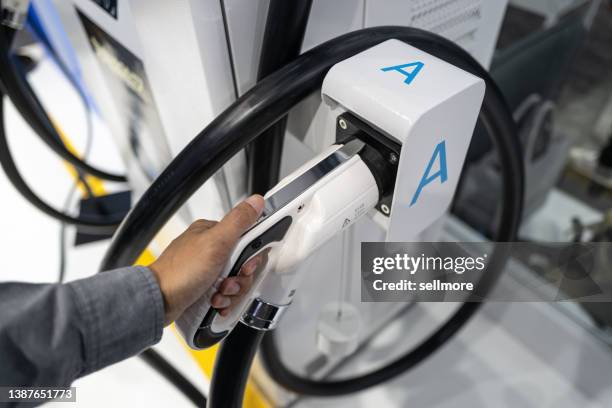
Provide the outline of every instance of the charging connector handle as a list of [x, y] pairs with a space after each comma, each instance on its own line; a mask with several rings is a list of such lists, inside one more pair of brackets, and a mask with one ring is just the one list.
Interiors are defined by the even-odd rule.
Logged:
[[237, 275], [243, 264], [259, 254], [266, 253], [266, 266], [256, 274], [253, 285], [249, 291], [227, 316], [220, 316], [211, 305], [211, 298], [215, 292], [214, 288], [188, 309], [177, 321], [177, 327], [192, 348], [199, 349], [210, 347], [225, 337], [239, 321], [257, 330], [270, 330], [276, 326], [284, 310], [290, 305], [301, 278], [299, 264], [340, 231], [350, 226], [377, 204], [379, 197], [379, 187], [369, 168], [359, 155], [366, 145], [356, 138], [344, 145], [334, 145], [305, 164], [283, 180], [265, 196], [265, 211], [258, 223], [243, 235], [236, 246], [228, 264], [220, 275], [221, 279]]

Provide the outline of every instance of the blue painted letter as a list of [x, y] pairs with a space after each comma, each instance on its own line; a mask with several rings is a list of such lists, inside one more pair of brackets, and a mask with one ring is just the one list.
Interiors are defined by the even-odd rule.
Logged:
[[[447, 181], [448, 176], [447, 171], [445, 141], [441, 141], [436, 147], [423, 176], [411, 201], [410, 206], [413, 206], [417, 201], [424, 187], [435, 180], [437, 178], [441, 178], [441, 184]], [[436, 160], [439, 160], [439, 170], [433, 174], [429, 175]]]
[[[404, 83], [410, 85], [419, 73], [425, 64], [421, 62], [414, 62], [400, 65], [387, 67], [385, 68], [381, 68], [381, 71], [385, 72], [392, 71], [397, 71], [403, 74], [406, 78]], [[403, 69], [410, 67], [415, 67], [409, 72]]]

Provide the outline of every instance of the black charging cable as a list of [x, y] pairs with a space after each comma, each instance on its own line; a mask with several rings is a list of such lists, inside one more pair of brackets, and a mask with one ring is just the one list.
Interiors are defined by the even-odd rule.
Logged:
[[0, 165], [3, 169], [8, 179], [15, 189], [31, 204], [39, 210], [49, 216], [61, 222], [77, 226], [82, 229], [82, 231], [94, 234], [106, 234], [113, 233], [123, 218], [123, 214], [119, 214], [115, 216], [110, 215], [105, 217], [85, 216], [76, 217], [56, 209], [46, 202], [31, 189], [22, 176], [16, 165], [11, 153], [7, 138], [5, 126], [5, 117], [3, 92], [0, 92]]
[[16, 32], [15, 30], [4, 25], [0, 24], [0, 77], [4, 86], [3, 92], [8, 96], [24, 119], [41, 139], [46, 144], [58, 155], [84, 173], [92, 175], [105, 180], [117, 182], [126, 182], [126, 176], [112, 173], [94, 167], [79, 158], [62, 143], [61, 138], [34, 92], [28, 83], [20, 74], [11, 57], [11, 44]]
[[[85, 216], [75, 217], [66, 212], [56, 209], [35, 193], [29, 186], [19, 171], [10, 150], [6, 132], [3, 101], [6, 93], [26, 121], [47, 144], [52, 144], [76, 159], [78, 163], [63, 156], [69, 163], [75, 166], [78, 178], [85, 188], [91, 191], [85, 177], [85, 173], [109, 179], [108, 175], [97, 171], [88, 171], [88, 165], [67, 149], [26, 80], [19, 72], [12, 60], [10, 52], [10, 44], [15, 35], [16, 31], [0, 24], [0, 85], [1, 89], [0, 96], [0, 164], [14, 188], [30, 203], [40, 211], [64, 224], [77, 226], [84, 232], [95, 234], [110, 234], [114, 232], [123, 218], [123, 214], [111, 214], [98, 217], [94, 216]], [[88, 104], [86, 98], [72, 78], [68, 78], [79, 94], [84, 104]], [[109, 177], [113, 181], [124, 181], [125, 178]], [[88, 132], [91, 132], [90, 118], [88, 118]]]

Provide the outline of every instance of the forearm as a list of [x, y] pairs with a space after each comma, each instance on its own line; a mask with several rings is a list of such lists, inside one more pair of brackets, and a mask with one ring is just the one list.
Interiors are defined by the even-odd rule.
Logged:
[[134, 355], [160, 340], [164, 322], [164, 311], [162, 297], [157, 283], [152, 273], [143, 266], [112, 271], [63, 285], [43, 285], [16, 283], [0, 284], [0, 380], [0, 385], [29, 386], [66, 386], [77, 378]]

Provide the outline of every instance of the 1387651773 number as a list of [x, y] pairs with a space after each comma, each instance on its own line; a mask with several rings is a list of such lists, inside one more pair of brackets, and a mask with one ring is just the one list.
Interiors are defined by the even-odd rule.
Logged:
[[26, 402], [38, 402], [51, 401], [76, 402], [76, 391], [74, 387], [65, 388], [59, 387], [0, 387], [0, 402], [13, 402], [17, 401]]

